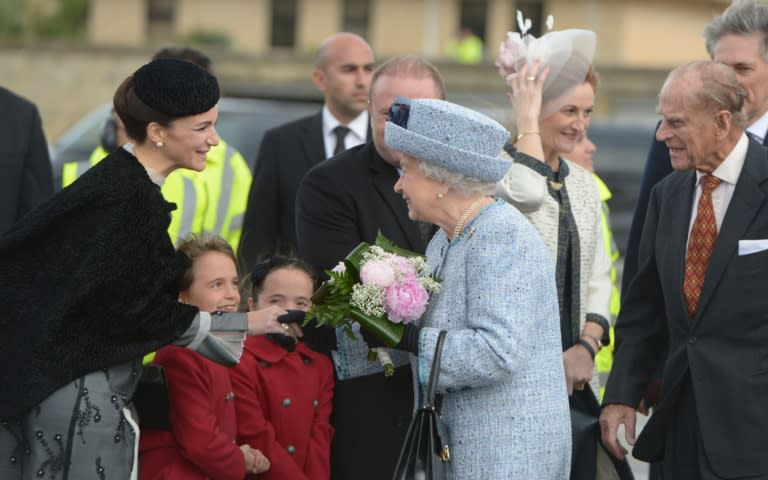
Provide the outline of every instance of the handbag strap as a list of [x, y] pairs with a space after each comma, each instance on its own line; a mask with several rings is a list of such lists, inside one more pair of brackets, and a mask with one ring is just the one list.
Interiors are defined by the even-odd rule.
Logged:
[[436, 343], [428, 384], [426, 395], [426, 408], [433, 407], [435, 402], [435, 393], [439, 376], [440, 365], [441, 361], [442, 349], [445, 337], [447, 333], [445, 330], [439, 332]]

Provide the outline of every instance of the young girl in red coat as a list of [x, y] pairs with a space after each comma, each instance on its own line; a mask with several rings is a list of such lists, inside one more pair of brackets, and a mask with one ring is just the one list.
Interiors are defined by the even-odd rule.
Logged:
[[[143, 429], [140, 438], [140, 479], [145, 480], [242, 480], [246, 475], [267, 471], [270, 463], [261, 451], [243, 442], [235, 443], [236, 423], [235, 399], [227, 368], [211, 361], [186, 347], [166, 346], [157, 351], [154, 363], [164, 366], [169, 391], [171, 431], [151, 430]], [[181, 242], [178, 249], [192, 260], [192, 266], [183, 277], [179, 298], [181, 302], [197, 306], [202, 312], [236, 311], [240, 301], [238, 276], [235, 264], [235, 256], [227, 241], [216, 235], [204, 234], [190, 237]]]
[[[239, 365], [229, 370], [237, 401], [236, 405], [238, 422], [237, 435], [238, 443], [246, 443], [263, 452], [271, 461], [271, 469], [257, 477], [261, 480], [326, 480], [330, 478], [330, 448], [333, 431], [330, 419], [334, 381], [332, 364], [326, 356], [311, 349], [303, 342], [296, 343], [292, 337], [273, 334], [267, 337], [248, 337]], [[300, 321], [311, 305], [311, 298], [315, 285], [315, 274], [309, 265], [298, 259], [280, 256], [275, 256], [255, 266], [251, 274], [252, 296], [247, 302], [251, 311], [277, 305], [293, 313], [294, 319]]]

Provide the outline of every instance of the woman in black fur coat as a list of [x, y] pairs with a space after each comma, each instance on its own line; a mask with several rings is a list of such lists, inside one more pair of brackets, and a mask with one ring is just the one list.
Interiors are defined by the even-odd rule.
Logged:
[[0, 239], [0, 296], [3, 306], [0, 325], [0, 479], [135, 479], [138, 430], [132, 399], [141, 373], [141, 357], [168, 343], [187, 346], [220, 363], [231, 365], [238, 361], [245, 334], [284, 333], [277, 317], [285, 313], [279, 306], [261, 312], [208, 314], [177, 301], [179, 281], [189, 261], [176, 253], [167, 232], [170, 211], [177, 208], [163, 199], [159, 187], [167, 175], [178, 168], [203, 170], [208, 149], [219, 142], [215, 127], [219, 89], [216, 78], [194, 64], [177, 60], [157, 60], [143, 66], [123, 82], [114, 95], [114, 106], [132, 142], [117, 150], [54, 197], [23, 218]]

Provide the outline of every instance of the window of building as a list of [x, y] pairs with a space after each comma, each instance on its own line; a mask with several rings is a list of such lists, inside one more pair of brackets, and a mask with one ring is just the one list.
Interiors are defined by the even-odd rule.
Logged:
[[297, 0], [271, 0], [272, 21], [271, 42], [271, 47], [286, 47], [290, 48], [295, 47], [297, 10]]
[[367, 39], [369, 28], [370, 8], [371, 0], [343, 0], [343, 13], [342, 30], [360, 35], [362, 37]]
[[165, 42], [172, 38], [173, 32], [174, 13], [176, 6], [176, 0], [147, 0], [147, 35], [150, 42]]
[[467, 29], [482, 40], [485, 40], [486, 32], [487, 0], [461, 0], [460, 5], [460, 23], [459, 27], [462, 29]]

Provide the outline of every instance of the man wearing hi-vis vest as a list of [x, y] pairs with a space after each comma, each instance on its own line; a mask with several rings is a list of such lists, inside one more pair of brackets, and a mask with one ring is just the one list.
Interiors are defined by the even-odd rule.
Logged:
[[[251, 171], [243, 157], [233, 146], [220, 139], [219, 144], [210, 148], [206, 158], [206, 168], [200, 172], [180, 169], [171, 173], [166, 179], [161, 189], [164, 199], [177, 205], [177, 209], [172, 212], [169, 234], [174, 244], [191, 233], [207, 231], [220, 235], [236, 250], [238, 246], [252, 178]], [[68, 186], [88, 169], [99, 162], [111, 151], [128, 143], [121, 120], [112, 112], [105, 124], [101, 137], [101, 145], [95, 149], [88, 160], [68, 162], [62, 166], [62, 187]], [[162, 49], [154, 58], [173, 58], [190, 61], [210, 71], [210, 59], [195, 49]]]

